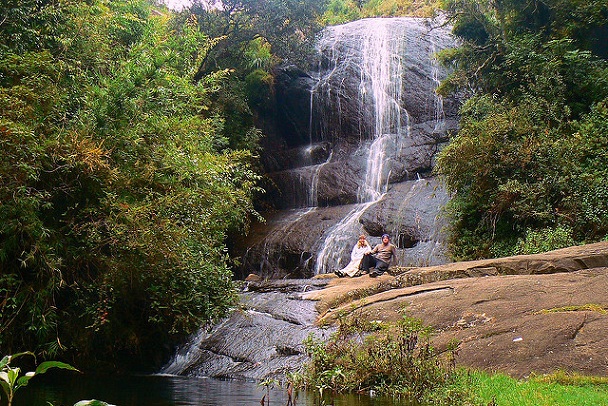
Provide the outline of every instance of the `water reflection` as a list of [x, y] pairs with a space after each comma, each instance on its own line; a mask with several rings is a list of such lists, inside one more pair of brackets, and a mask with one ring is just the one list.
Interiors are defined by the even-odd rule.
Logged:
[[[254, 382], [190, 377], [156, 375], [152, 376], [97, 377], [69, 374], [64, 375], [51, 372], [49, 375], [37, 377], [31, 381], [29, 385], [18, 392], [15, 397], [14, 406], [49, 406], [49, 402], [54, 406], [71, 406], [79, 400], [90, 399], [99, 399], [118, 406], [223, 406], [259, 405], [264, 394], [270, 405], [286, 405], [288, 400], [286, 390], [278, 387], [268, 391]], [[295, 404], [302, 406], [314, 406], [322, 404], [340, 406], [372, 406], [407, 405], [407, 403], [392, 399], [359, 395], [345, 395], [324, 399], [325, 403], [321, 403], [315, 393], [307, 392], [299, 392]], [[4, 405], [1, 400], [0, 405]]]

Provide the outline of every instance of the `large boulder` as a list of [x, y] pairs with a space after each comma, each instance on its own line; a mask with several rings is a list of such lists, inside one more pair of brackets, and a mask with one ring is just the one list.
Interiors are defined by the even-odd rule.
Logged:
[[604, 333], [608, 328], [608, 242], [562, 249], [542, 254], [463, 262], [420, 268], [391, 268], [390, 273], [375, 279], [364, 277], [349, 279], [334, 279], [326, 289], [305, 293], [301, 297], [317, 301], [317, 309], [321, 314], [320, 323], [329, 324], [352, 314], [359, 318], [392, 322], [402, 319], [404, 310], [408, 316], [422, 319], [425, 324], [434, 327], [436, 333], [433, 343], [441, 351], [453, 340], [460, 342], [457, 360], [459, 365], [495, 372], [504, 372], [516, 377], [526, 377], [533, 373], [546, 373], [561, 371], [608, 376], [608, 336]]

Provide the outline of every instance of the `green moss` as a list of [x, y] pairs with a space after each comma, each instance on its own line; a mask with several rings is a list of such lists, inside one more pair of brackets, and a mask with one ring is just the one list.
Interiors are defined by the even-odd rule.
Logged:
[[602, 305], [596, 304], [586, 304], [582, 305], [576, 305], [566, 306], [540, 310], [537, 314], [543, 314], [565, 312], [590, 311], [597, 312], [603, 314], [607, 314], [607, 307]]

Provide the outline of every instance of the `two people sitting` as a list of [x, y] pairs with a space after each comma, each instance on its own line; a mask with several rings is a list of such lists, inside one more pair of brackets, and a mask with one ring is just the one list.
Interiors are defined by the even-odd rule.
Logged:
[[371, 277], [376, 277], [381, 275], [388, 270], [391, 263], [396, 257], [396, 247], [390, 241], [390, 236], [387, 234], [382, 234], [382, 242], [378, 244], [372, 249], [370, 245], [367, 241], [364, 235], [359, 236], [359, 240], [351, 252], [351, 260], [345, 268], [334, 272], [337, 276], [342, 277], [346, 276], [353, 277], [367, 274]]

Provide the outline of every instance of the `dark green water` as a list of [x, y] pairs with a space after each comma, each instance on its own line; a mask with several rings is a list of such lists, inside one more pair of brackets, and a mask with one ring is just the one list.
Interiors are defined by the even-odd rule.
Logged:
[[[49, 372], [49, 374], [32, 379], [29, 385], [19, 390], [15, 397], [14, 406], [49, 406], [49, 402], [54, 406], [71, 406], [80, 400], [97, 399], [119, 406], [209, 406], [214, 405], [223, 406], [260, 405], [261, 398], [267, 393], [266, 389], [253, 382], [173, 376], [90, 377], [85, 375], [63, 374], [59, 375]], [[321, 404], [315, 393], [307, 393], [299, 392], [295, 404], [302, 406], [316, 406], [322, 404], [340, 406], [382, 406], [397, 405], [404, 406], [408, 404], [392, 399], [355, 395], [328, 397]], [[287, 405], [287, 394], [284, 389], [276, 388], [269, 391], [270, 405]], [[0, 405], [6, 404], [0, 401]]]

